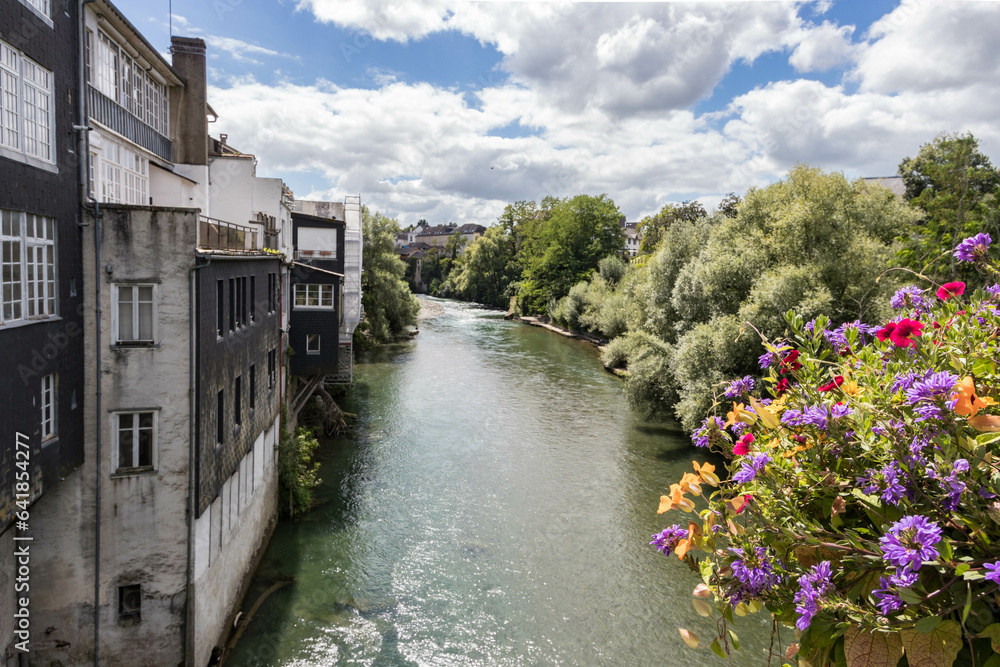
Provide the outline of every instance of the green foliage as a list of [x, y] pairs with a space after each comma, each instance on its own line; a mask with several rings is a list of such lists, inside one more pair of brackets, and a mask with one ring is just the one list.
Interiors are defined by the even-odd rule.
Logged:
[[313, 500], [313, 491], [321, 481], [318, 476], [320, 464], [312, 459], [319, 443], [312, 431], [304, 427], [297, 430], [294, 436], [283, 430], [279, 443], [279, 506], [292, 517], [311, 510]]
[[[709, 405], [709, 416], [695, 432], [694, 443], [730, 460], [727, 475], [699, 462], [661, 501], [660, 512], [696, 509], [689, 495], [701, 497], [708, 507], [660, 537], [663, 553], [675, 553], [703, 576], [696, 610], [720, 622], [716, 653], [724, 657], [739, 646], [727, 620], [767, 608], [778, 623], [799, 629], [788, 657], [820, 667], [847, 666], [894, 667], [904, 657], [907, 664], [943, 666], [1000, 663], [1000, 614], [997, 610], [1000, 473], [996, 460], [1000, 449], [1000, 286], [942, 300], [931, 285], [922, 293], [914, 286], [906, 310], [874, 327], [852, 324], [831, 331], [824, 316], [807, 325], [802, 314], [786, 313], [787, 334], [766, 343], [773, 360], [756, 388], [742, 380], [727, 387], [732, 397], [722, 405]], [[673, 361], [673, 370], [705, 361], [678, 343]], [[698, 346], [722, 345], [698, 325]], [[975, 266], [995, 280], [1000, 272], [981, 261]], [[690, 373], [693, 379], [716, 371], [705, 366]], [[706, 556], [698, 561], [687, 550], [701, 550]], [[731, 350], [722, 353], [735, 358], [743, 352]]]
[[933, 142], [923, 145], [915, 158], [906, 157], [900, 164], [898, 171], [906, 186], [906, 200], [925, 215], [920, 223], [900, 230], [904, 244], [899, 254], [899, 261], [905, 266], [924, 273], [940, 282], [960, 278], [974, 285], [982, 284], [970, 268], [955, 261], [950, 251], [961, 239], [982, 232], [991, 233], [994, 238], [1000, 238], [1000, 171], [993, 167], [988, 157], [979, 151], [978, 140], [971, 134], [940, 134]]
[[628, 266], [624, 260], [618, 255], [611, 255], [600, 260], [598, 267], [598, 271], [601, 277], [609, 287], [613, 287], [617, 285], [624, 276]]
[[438, 295], [458, 298], [498, 307], [503, 307], [508, 304], [511, 291], [510, 286], [519, 276], [515, 260], [515, 237], [503, 226], [498, 224], [487, 229], [485, 233], [471, 244], [460, 258], [461, 262], [453, 268], [447, 279], [438, 290]]
[[708, 216], [702, 205], [696, 201], [686, 201], [679, 205], [667, 204], [655, 215], [644, 218], [638, 225], [638, 230], [641, 237], [640, 248], [641, 252], [653, 252], [663, 240], [672, 233], [671, 228], [679, 222], [693, 222]]
[[378, 213], [373, 214], [364, 206], [362, 210], [363, 245], [362, 300], [364, 320], [355, 330], [355, 343], [362, 349], [391, 341], [393, 337], [415, 323], [419, 305], [403, 278], [407, 265], [400, 259], [395, 247], [395, 239], [400, 230], [397, 222]]

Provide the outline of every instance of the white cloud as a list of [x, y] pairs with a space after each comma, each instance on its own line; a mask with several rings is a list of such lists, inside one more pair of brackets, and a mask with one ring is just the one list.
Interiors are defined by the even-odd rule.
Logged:
[[[379, 39], [410, 40], [441, 30], [457, 30], [495, 46], [502, 55], [506, 81], [470, 92], [401, 81], [393, 70], [368, 70], [376, 89], [343, 88], [321, 80], [312, 85], [265, 85], [252, 79], [227, 80], [211, 90], [211, 102], [221, 115], [216, 130], [228, 133], [234, 146], [259, 155], [261, 175], [319, 174], [328, 185], [300, 196], [342, 197], [345, 192], [361, 192], [367, 203], [407, 224], [419, 220], [490, 223], [511, 200], [608, 193], [631, 220], [656, 211], [666, 202], [695, 197], [712, 204], [723, 193], [771, 182], [799, 161], [855, 176], [893, 174], [900, 160], [943, 131], [973, 131], [986, 153], [1000, 154], [1000, 133], [994, 111], [1000, 103], [1000, 72], [992, 45], [1000, 41], [996, 9], [982, 3], [904, 4], [872, 27], [855, 45], [854, 27], [803, 20], [803, 5], [783, 3], [722, 4], [476, 3], [379, 5], [325, 0], [301, 0], [298, 6], [341, 26], [367, 31]], [[775, 52], [788, 54], [789, 63], [801, 73], [841, 68], [846, 84], [834, 86], [805, 79], [777, 80], [735, 97], [723, 111], [698, 115], [690, 110], [695, 102], [712, 94], [731, 67]], [[493, 135], [514, 123], [531, 129], [532, 136], [505, 138]], [[816, 14], [828, 8], [821, 3], [807, 6]], [[244, 51], [244, 56], [282, 54]]]
[[256, 64], [263, 64], [251, 56], [261, 56], [287, 58], [299, 61], [300, 57], [252, 44], [238, 39], [212, 35], [207, 35], [205, 39], [210, 53], [216, 50], [220, 50], [230, 55], [234, 60]]
[[855, 50], [850, 39], [854, 31], [854, 26], [839, 26], [824, 20], [823, 25], [808, 30], [804, 33], [789, 59], [790, 64], [799, 72], [825, 71], [848, 62], [852, 59]]

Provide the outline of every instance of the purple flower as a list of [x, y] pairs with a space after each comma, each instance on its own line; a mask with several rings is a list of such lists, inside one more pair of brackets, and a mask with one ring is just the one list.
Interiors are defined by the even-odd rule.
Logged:
[[800, 615], [796, 622], [796, 627], [801, 631], [805, 631], [809, 626], [813, 617], [819, 610], [819, 599], [832, 588], [831, 578], [832, 574], [829, 561], [823, 561], [812, 568], [810, 572], [799, 578], [799, 590], [795, 595], [794, 600], [796, 604], [795, 609]]
[[931, 375], [933, 371], [928, 370], [923, 373], [919, 373], [911, 371], [896, 377], [890, 385], [890, 391], [894, 393], [898, 391], [907, 391], [917, 382], [926, 378]]
[[836, 420], [853, 414], [853, 409], [842, 403], [837, 403], [829, 407], [829, 415], [831, 420]]
[[984, 260], [987, 258], [989, 246], [992, 240], [988, 233], [980, 233], [975, 236], [967, 238], [958, 245], [953, 252], [954, 256], [961, 261], [974, 262]]
[[1000, 584], [1000, 561], [995, 561], [997, 562], [984, 564], [985, 569], [989, 570], [989, 572], [985, 574], [985, 580]]
[[692, 434], [692, 439], [695, 445], [699, 447], [706, 448], [721, 441], [724, 427], [724, 423], [719, 417], [709, 416], [703, 422], [701, 428], [696, 431]]
[[740, 379], [732, 381], [724, 392], [724, 396], [731, 399], [752, 392], [755, 386], [754, 379], [748, 375]]
[[851, 349], [851, 345], [849, 332], [856, 331], [855, 342], [860, 347], [865, 346], [870, 340], [866, 337], [872, 335], [882, 328], [868, 325], [863, 323], [859, 320], [855, 320], [854, 322], [846, 323], [831, 331], [825, 333], [825, 337], [838, 353], [850, 353]]
[[953, 511], [957, 508], [963, 494], [967, 487], [966, 483], [958, 479], [958, 475], [963, 472], [967, 472], [970, 467], [966, 459], [957, 459], [954, 463], [952, 472], [946, 477], [937, 476], [938, 481], [942, 488], [946, 493], [946, 497], [942, 504], [943, 508], [949, 511]]
[[774, 569], [773, 565], [767, 558], [767, 550], [762, 547], [756, 547], [751, 555], [746, 555], [743, 549], [733, 547], [731, 551], [742, 557], [733, 561], [731, 565], [734, 581], [729, 590], [730, 604], [737, 604], [745, 600], [757, 597], [782, 582], [781, 577]]
[[956, 375], [945, 371], [933, 373], [923, 379], [917, 380], [904, 392], [909, 404], [914, 405], [922, 401], [929, 401], [942, 396], [951, 395], [959, 379]]
[[908, 588], [914, 586], [919, 580], [918, 572], [906, 569], [897, 569], [897, 573], [890, 577], [890, 582], [899, 588]]
[[742, 467], [733, 477], [734, 480], [742, 484], [747, 483], [755, 479], [757, 474], [763, 471], [764, 467], [773, 460], [771, 456], [765, 453], [753, 454], [746, 458], [742, 459]]
[[652, 535], [653, 540], [649, 544], [665, 555], [670, 555], [679, 541], [688, 537], [688, 529], [682, 528], [677, 524], [665, 529], [660, 533]]
[[942, 540], [942, 530], [937, 524], [920, 515], [910, 515], [893, 524], [886, 535], [879, 540], [883, 551], [883, 560], [901, 569], [908, 568], [918, 571], [923, 561], [934, 560], [940, 555], [935, 546]]
[[958, 459], [954, 462], [953, 467], [956, 472], [966, 472], [970, 469], [970, 465], [966, 459]]
[[1000, 284], [996, 283], [992, 285], [985, 288], [987, 293], [993, 298], [1000, 298]]
[[899, 436], [903, 431], [906, 425], [900, 420], [889, 420], [884, 426], [880, 424], [876, 424], [872, 426], [871, 430], [876, 436], [884, 437]]
[[897, 506], [906, 491], [905, 487], [898, 482], [902, 471], [896, 461], [891, 461], [879, 471], [871, 470], [864, 476], [856, 480], [859, 486], [864, 484], [863, 492], [870, 495], [878, 492], [884, 502]]
[[789, 409], [783, 412], [781, 419], [782, 423], [792, 426], [801, 426], [810, 425], [815, 426], [821, 430], [826, 430], [828, 423], [828, 414], [827, 409], [823, 406], [807, 406], [801, 410]]
[[779, 356], [771, 352], [767, 352], [760, 356], [758, 362], [761, 369], [765, 370], [775, 363], [779, 360]]
[[895, 309], [912, 309], [918, 313], [928, 313], [931, 309], [931, 303], [924, 295], [924, 291], [914, 286], [907, 286], [898, 290], [890, 300], [890, 305]]
[[898, 594], [891, 590], [892, 585], [889, 579], [882, 577], [880, 580], [880, 588], [873, 591], [873, 596], [879, 600], [878, 606], [883, 615], [887, 616], [891, 613], [905, 606], [905, 604]]

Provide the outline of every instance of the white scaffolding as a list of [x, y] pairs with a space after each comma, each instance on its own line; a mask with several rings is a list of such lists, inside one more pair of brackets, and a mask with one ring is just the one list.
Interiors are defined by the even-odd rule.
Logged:
[[340, 330], [339, 367], [338, 374], [326, 376], [325, 384], [350, 384], [353, 380], [353, 332], [362, 319], [361, 284], [363, 245], [362, 231], [361, 198], [358, 194], [345, 197], [344, 210], [345, 228], [344, 288], [342, 304], [343, 314]]

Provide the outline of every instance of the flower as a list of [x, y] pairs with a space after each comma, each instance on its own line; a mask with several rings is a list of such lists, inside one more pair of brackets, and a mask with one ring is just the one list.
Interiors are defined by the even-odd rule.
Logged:
[[884, 577], [880, 577], [880, 588], [873, 591], [873, 596], [879, 600], [878, 606], [883, 615], [886, 616], [895, 611], [905, 606], [905, 604], [898, 594], [891, 590], [892, 582]]
[[915, 342], [909, 338], [912, 335], [921, 336], [921, 331], [924, 327], [924, 323], [905, 318], [897, 323], [889, 335], [890, 340], [898, 347], [907, 347], [914, 346]]
[[781, 576], [774, 569], [772, 564], [767, 558], [767, 550], [762, 547], [756, 547], [750, 555], [745, 554], [744, 550], [739, 548], [731, 548], [732, 552], [741, 557], [733, 561], [731, 565], [734, 581], [729, 592], [730, 602], [737, 604], [742, 601], [759, 596], [781, 582]]
[[965, 282], [957, 281], [944, 284], [936, 292], [937, 297], [943, 300], [946, 300], [952, 297], [964, 294], [965, 286]]
[[937, 524], [920, 515], [909, 515], [894, 523], [886, 534], [880, 540], [884, 561], [901, 569], [918, 570], [924, 561], [934, 560], [940, 555], [935, 546], [942, 540], [942, 530]]
[[988, 294], [993, 298], [1000, 298], [1000, 283], [996, 283], [985, 288], [985, 289]]
[[996, 403], [990, 398], [983, 399], [976, 395], [976, 391], [974, 378], [970, 376], [965, 376], [958, 384], [955, 388], [956, 392], [951, 397], [955, 402], [955, 413], [962, 416], [974, 417], [980, 410]]
[[760, 356], [758, 362], [761, 369], [765, 370], [777, 361], [777, 355], [771, 352], [767, 352]]
[[652, 540], [649, 544], [665, 555], [669, 555], [677, 545], [679, 541], [688, 538], [689, 530], [682, 528], [677, 524], [674, 525], [665, 529], [660, 533], [652, 535]]
[[830, 391], [840, 386], [844, 383], [844, 377], [838, 374], [832, 381], [817, 388], [819, 392], [824, 392]]
[[748, 375], [741, 379], [732, 381], [724, 392], [724, 396], [731, 399], [744, 394], [748, 394], [753, 391], [755, 384], [754, 379]]
[[790, 387], [790, 383], [787, 378], [783, 377], [776, 384], [774, 389], [775, 391], [775, 395], [780, 397], [783, 394], [788, 391]]
[[972, 237], [966, 238], [957, 246], [953, 252], [954, 257], [962, 261], [971, 262], [985, 260], [988, 254], [988, 249], [992, 240], [988, 233], [981, 233]]
[[995, 561], [997, 562], [984, 564], [985, 569], [989, 570], [989, 572], [985, 574], [985, 580], [1000, 584], [1000, 561]]
[[781, 372], [795, 371], [801, 368], [802, 364], [797, 361], [800, 354], [798, 350], [793, 349], [782, 359], [781, 368]]
[[828, 423], [829, 414], [825, 406], [806, 406], [802, 410], [792, 409], [786, 410], [781, 417], [781, 422], [788, 425], [795, 426], [813, 425], [822, 430], [826, 430]]
[[706, 448], [719, 442], [723, 436], [724, 423], [720, 418], [712, 416], [706, 418], [703, 422], [701, 428], [696, 431], [692, 434], [692, 439], [695, 445], [699, 447]]
[[878, 471], [871, 470], [864, 476], [857, 479], [858, 486], [864, 484], [863, 492], [870, 495], [878, 492], [884, 502], [897, 506], [907, 489], [898, 482], [902, 470], [895, 461], [891, 461]]
[[889, 322], [880, 330], [876, 332], [876, 336], [878, 340], [883, 342], [891, 336], [897, 325], [897, 322]]
[[911, 308], [918, 313], [926, 313], [930, 311], [931, 305], [924, 295], [924, 291], [916, 287], [911, 285], [898, 290], [890, 300], [890, 305], [895, 309], [900, 309]]
[[800, 615], [796, 622], [796, 627], [801, 631], [805, 631], [811, 623], [812, 618], [819, 610], [819, 599], [833, 587], [831, 581], [832, 573], [829, 561], [823, 561], [813, 567], [810, 572], [799, 578], [799, 591], [794, 595], [795, 609]]
[[744, 459], [741, 468], [733, 477], [734, 480], [742, 484], [754, 480], [757, 474], [763, 471], [764, 467], [774, 459], [769, 455], [765, 453], [763, 454], [750, 455], [749, 459]]
[[923, 379], [916, 381], [905, 393], [906, 399], [912, 406], [922, 401], [930, 401], [948, 394], [958, 385], [958, 377], [946, 371], [936, 373], [933, 373]]
[[749, 433], [742, 436], [737, 442], [733, 450], [734, 455], [742, 456], [748, 454], [751, 445], [755, 439], [752, 434]]

